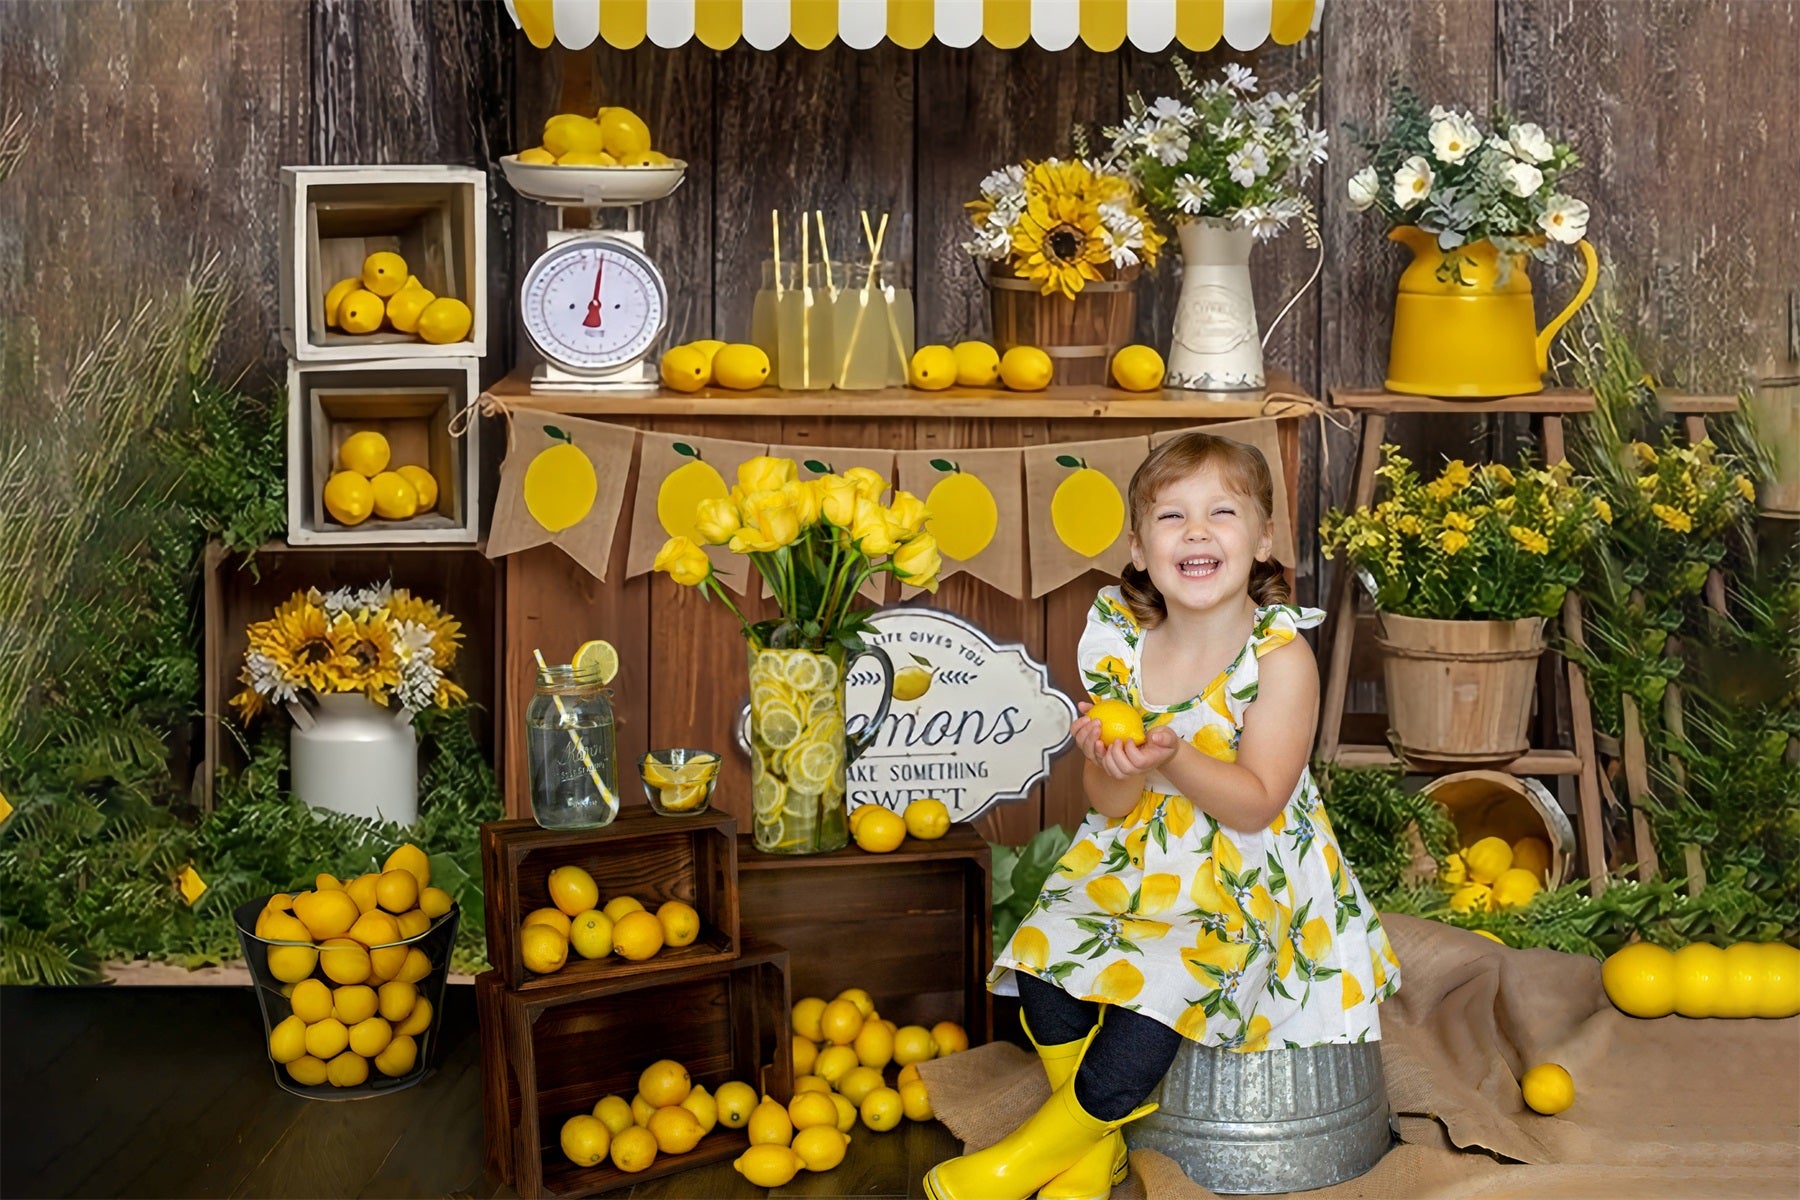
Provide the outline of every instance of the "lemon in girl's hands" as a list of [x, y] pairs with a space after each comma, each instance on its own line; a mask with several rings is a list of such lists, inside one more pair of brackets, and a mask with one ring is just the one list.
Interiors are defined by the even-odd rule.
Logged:
[[383, 519], [394, 520], [405, 520], [414, 516], [418, 508], [418, 493], [408, 481], [397, 472], [385, 471], [376, 475], [370, 482], [375, 514]]
[[1124, 347], [1114, 355], [1110, 368], [1114, 379], [1122, 389], [1137, 392], [1147, 392], [1159, 389], [1164, 379], [1165, 366], [1161, 356], [1151, 347], [1139, 344]]
[[410, 273], [404, 258], [400, 255], [390, 251], [378, 251], [367, 256], [364, 261], [362, 271], [362, 284], [369, 291], [382, 298], [394, 295], [402, 289]]
[[1121, 739], [1129, 740], [1138, 745], [1144, 745], [1146, 735], [1141, 716], [1132, 705], [1118, 699], [1104, 699], [1094, 703], [1085, 716], [1099, 723], [1102, 744], [1110, 745]]
[[990, 344], [979, 341], [963, 341], [952, 347], [956, 370], [956, 382], [959, 386], [992, 388], [1000, 381], [1000, 356]]
[[325, 507], [334, 520], [345, 526], [355, 526], [366, 520], [373, 510], [373, 492], [369, 481], [357, 472], [345, 470], [336, 473], [327, 481], [323, 497]]
[[1007, 388], [1017, 391], [1040, 391], [1049, 385], [1054, 373], [1054, 366], [1049, 356], [1038, 347], [1016, 346], [1007, 351], [1000, 361], [999, 368], [1000, 375]]

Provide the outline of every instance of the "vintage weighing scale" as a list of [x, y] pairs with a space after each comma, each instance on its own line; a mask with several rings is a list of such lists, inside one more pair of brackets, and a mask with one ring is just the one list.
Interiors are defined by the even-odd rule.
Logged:
[[[583, 392], [601, 390], [655, 390], [659, 374], [649, 355], [668, 323], [669, 307], [665, 279], [645, 250], [640, 211], [645, 203], [667, 197], [683, 183], [686, 164], [678, 160], [659, 167], [585, 167], [527, 164], [508, 154], [499, 160], [510, 185], [522, 196], [561, 208], [586, 210], [590, 227], [549, 231], [546, 249], [528, 269], [520, 294], [520, 312], [529, 340], [544, 360], [532, 373], [532, 392]], [[602, 214], [609, 209], [624, 209], [625, 229], [602, 229]]]

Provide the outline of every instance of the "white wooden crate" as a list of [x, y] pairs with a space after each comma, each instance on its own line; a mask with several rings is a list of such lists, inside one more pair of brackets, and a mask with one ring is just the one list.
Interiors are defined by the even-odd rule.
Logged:
[[[281, 333], [288, 352], [303, 363], [383, 358], [481, 358], [487, 350], [487, 180], [484, 171], [463, 166], [402, 166], [282, 167], [284, 218], [281, 224]], [[325, 327], [323, 298], [336, 281], [359, 274], [365, 256], [380, 249], [400, 253], [423, 286], [440, 296], [457, 298], [469, 305], [474, 319], [467, 339], [438, 346], [388, 327], [360, 336]]]
[[[480, 419], [472, 414], [461, 422], [462, 436], [451, 436], [451, 422], [481, 393], [476, 359], [414, 359], [308, 364], [290, 360], [288, 378], [287, 449], [288, 543], [295, 545], [474, 544], [480, 539]], [[324, 509], [323, 487], [335, 469], [338, 448], [351, 433], [366, 429], [381, 432], [393, 450], [389, 470], [408, 463], [429, 469], [440, 487], [435, 511], [406, 520], [386, 520], [372, 516], [356, 526], [342, 526]]]

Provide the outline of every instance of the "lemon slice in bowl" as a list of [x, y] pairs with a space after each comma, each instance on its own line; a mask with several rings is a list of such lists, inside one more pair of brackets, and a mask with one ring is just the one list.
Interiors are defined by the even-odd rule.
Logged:
[[611, 643], [600, 639], [586, 641], [575, 654], [573, 664], [579, 674], [591, 669], [597, 670], [602, 684], [609, 684], [617, 674], [619, 666], [618, 653]]

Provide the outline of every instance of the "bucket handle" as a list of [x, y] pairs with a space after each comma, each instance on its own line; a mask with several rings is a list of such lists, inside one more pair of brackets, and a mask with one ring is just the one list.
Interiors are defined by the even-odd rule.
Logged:
[[[1322, 238], [1314, 236], [1318, 253], [1314, 269], [1310, 277], [1294, 294], [1281, 309], [1274, 320], [1263, 333], [1260, 344], [1265, 351], [1272, 335], [1295, 305], [1312, 287], [1321, 276], [1325, 255]], [[1558, 320], [1566, 320], [1569, 313]]]
[[1548, 368], [1548, 354], [1550, 345], [1555, 336], [1591, 296], [1597, 283], [1598, 265], [1596, 253], [1590, 243], [1584, 238], [1575, 243], [1585, 262], [1585, 276], [1575, 295], [1566, 307], [1540, 331], [1536, 338], [1535, 353], [1537, 370], [1542, 375]]

